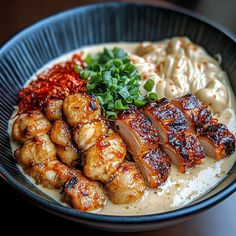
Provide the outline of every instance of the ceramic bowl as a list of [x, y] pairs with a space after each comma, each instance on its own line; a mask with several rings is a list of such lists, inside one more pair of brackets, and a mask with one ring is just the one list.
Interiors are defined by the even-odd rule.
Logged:
[[2, 177], [14, 188], [35, 204], [54, 214], [95, 228], [114, 231], [137, 231], [152, 230], [173, 225], [213, 206], [226, 198], [236, 190], [236, 164], [224, 180], [208, 193], [196, 201], [183, 208], [164, 213], [139, 216], [113, 216], [87, 213], [64, 207], [39, 190], [24, 177], [14, 162], [8, 134], [8, 121], [17, 103], [17, 92], [36, 71], [53, 59], [63, 54], [84, 46], [108, 42], [126, 41], [130, 42], [145, 41], [155, 41], [178, 35], [188, 37], [194, 42], [202, 46], [212, 55], [221, 54], [223, 59], [222, 68], [228, 73], [233, 90], [236, 92], [236, 45], [234, 36], [221, 27], [205, 19], [187, 11], [150, 5], [109, 3], [87, 6], [70, 10], [45, 19], [24, 30], [18, 34], [0, 49], [0, 149], [0, 172]]

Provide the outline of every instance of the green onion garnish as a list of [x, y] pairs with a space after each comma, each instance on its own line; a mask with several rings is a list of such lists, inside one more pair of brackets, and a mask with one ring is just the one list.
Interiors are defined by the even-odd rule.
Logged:
[[[98, 99], [108, 119], [116, 119], [116, 111], [121, 111], [127, 109], [129, 104], [133, 104], [140, 107], [146, 104], [147, 98], [142, 97], [139, 90], [139, 85], [140, 77], [135, 66], [131, 63], [126, 52], [122, 48], [117, 48], [109, 49], [105, 48], [101, 53], [94, 54], [90, 54], [84, 59], [87, 65], [84, 70], [80, 67], [75, 67], [75, 72], [79, 73], [82, 79], [86, 79], [87, 81], [86, 88], [87, 86], [87, 93], [95, 95]], [[144, 86], [145, 89], [150, 92], [154, 86], [154, 81], [149, 79]], [[150, 95], [150, 100], [154, 100], [154, 95]]]
[[144, 89], [149, 92], [152, 91], [153, 87], [154, 87], [155, 83], [153, 80], [149, 79], [148, 79], [144, 85]]
[[152, 102], [157, 100], [158, 98], [157, 94], [153, 92], [148, 95], [148, 100]]
[[124, 110], [128, 109], [128, 106], [127, 105], [123, 105], [121, 100], [116, 100], [115, 103], [115, 108], [118, 110]]
[[140, 107], [146, 104], [146, 101], [145, 100], [135, 99], [134, 100], [134, 105], [138, 107]]

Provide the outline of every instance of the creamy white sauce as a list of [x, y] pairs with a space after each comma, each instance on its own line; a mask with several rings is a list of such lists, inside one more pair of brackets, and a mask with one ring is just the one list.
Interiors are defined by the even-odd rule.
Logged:
[[[157, 189], [149, 189], [142, 200], [136, 203], [131, 204], [117, 205], [114, 204], [108, 200], [104, 208], [98, 212], [99, 214], [116, 215], [140, 215], [158, 213], [172, 210], [188, 204], [195, 200], [210, 190], [226, 176], [228, 172], [232, 167], [236, 159], [236, 153], [218, 162], [209, 158], [204, 159], [201, 165], [198, 166], [184, 174], [180, 173], [174, 165], [172, 165], [171, 173], [166, 183], [161, 186]], [[224, 75], [220, 81], [226, 86], [227, 90], [228, 98], [226, 107], [220, 112], [216, 112], [215, 115], [221, 122], [226, 124], [231, 131], [235, 134], [236, 130], [236, 108], [235, 97], [230, 86], [227, 77]], [[120, 47], [133, 54], [139, 43], [123, 43], [114, 43], [98, 45], [77, 50], [62, 56], [50, 62], [37, 72], [37, 74], [57, 63], [64, 61], [69, 60], [73, 54], [82, 50], [86, 54], [91, 52], [95, 53], [101, 51], [104, 47], [111, 48], [115, 46]], [[50, 190], [38, 185], [35, 185], [44, 192], [49, 195], [57, 201], [66, 206], [66, 204], [60, 201], [60, 193], [56, 190]], [[13, 152], [17, 147], [17, 144], [12, 141], [11, 142]], [[10, 120], [9, 125], [9, 134], [11, 137], [11, 129], [13, 120]], [[144, 61], [145, 66], [139, 65], [139, 72], [145, 69], [146, 65]], [[205, 58], [206, 54], [201, 51], [199, 58]], [[25, 176], [33, 183], [35, 182], [30, 176]], [[27, 83], [36, 78], [35, 74]], [[161, 75], [155, 74], [154, 77], [161, 77]], [[219, 66], [215, 69], [219, 70], [223, 73]], [[160, 47], [164, 47], [166, 46], [159, 43]], [[18, 168], [23, 172], [21, 167]], [[215, 61], [207, 55], [211, 60]], [[190, 90], [183, 93], [190, 92]]]

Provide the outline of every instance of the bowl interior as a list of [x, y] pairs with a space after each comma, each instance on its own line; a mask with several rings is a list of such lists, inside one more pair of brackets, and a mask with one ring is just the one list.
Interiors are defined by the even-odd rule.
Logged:
[[[232, 37], [223, 33], [213, 26], [180, 11], [178, 12], [171, 9], [167, 9], [156, 6], [129, 4], [102, 4], [100, 5], [93, 5], [71, 10], [46, 19], [25, 30], [19, 34], [2, 48], [0, 52], [0, 94], [1, 98], [0, 109], [0, 171], [3, 176], [10, 184], [33, 200], [50, 207], [57, 205], [58, 210], [64, 211], [63, 207], [56, 203], [49, 197], [40, 191], [23, 176], [16, 166], [13, 159], [8, 136], [8, 121], [17, 103], [17, 92], [32, 75], [40, 68], [53, 59], [65, 53], [81, 47], [82, 46], [107, 42], [130, 41], [128, 42], [147, 41], [155, 41], [171, 37], [176, 35], [189, 37], [192, 41], [202, 46], [212, 55], [221, 54], [223, 60], [222, 67], [228, 74], [234, 93], [236, 93], [236, 52], [236, 47], [235, 42]], [[208, 205], [221, 200], [236, 189], [236, 184], [234, 184], [236, 177], [236, 164], [232, 169], [224, 180], [207, 194], [190, 204], [195, 206], [203, 202]], [[67, 208], [67, 213], [76, 214], [81, 217], [86, 217], [93, 214], [85, 214]], [[197, 209], [189, 206], [190, 212]], [[206, 203], [205, 199], [212, 200]], [[157, 215], [165, 215], [166, 213]]]

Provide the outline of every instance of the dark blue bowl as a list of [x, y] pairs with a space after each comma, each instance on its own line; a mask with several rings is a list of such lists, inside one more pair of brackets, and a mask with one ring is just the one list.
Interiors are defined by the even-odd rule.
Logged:
[[236, 164], [224, 180], [206, 195], [189, 205], [180, 209], [165, 213], [141, 216], [112, 216], [86, 213], [67, 208], [59, 204], [32, 185], [21, 173], [16, 166], [13, 159], [8, 136], [8, 121], [17, 103], [17, 92], [31, 76], [40, 68], [53, 59], [69, 51], [88, 45], [107, 42], [126, 41], [142, 41], [147, 40], [154, 41], [178, 35], [187, 36], [194, 42], [206, 48], [209, 53], [213, 55], [220, 53], [223, 59], [223, 68], [228, 73], [234, 92], [236, 92], [236, 50], [235, 37], [224, 29], [206, 20], [186, 11], [156, 6], [135, 4], [120, 4], [112, 3], [87, 6], [67, 11], [48, 18], [26, 29], [17, 35], [0, 49], [0, 153], [0, 172], [2, 177], [14, 188], [34, 203], [48, 211], [77, 222], [101, 229], [115, 231], [138, 231], [151, 230], [171, 225], [184, 220], [193, 215], [213, 206], [226, 198], [236, 190]]

